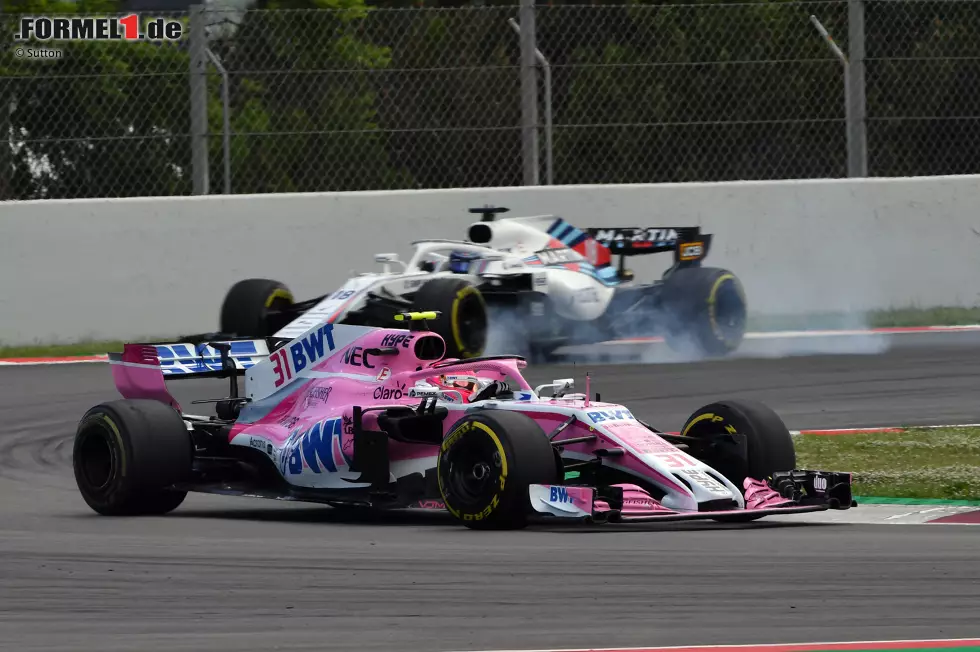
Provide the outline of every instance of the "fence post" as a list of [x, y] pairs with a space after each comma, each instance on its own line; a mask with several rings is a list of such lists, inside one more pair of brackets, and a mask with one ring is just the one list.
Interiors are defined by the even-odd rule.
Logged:
[[848, 36], [847, 101], [846, 117], [847, 123], [848, 177], [868, 177], [865, 66], [865, 0], [848, 0]]
[[222, 77], [221, 89], [223, 125], [222, 133], [223, 143], [223, 180], [224, 194], [231, 194], [230, 136], [230, 107], [229, 92], [230, 80], [227, 72], [220, 60], [210, 49], [206, 48], [205, 53]]
[[[10, 117], [13, 99], [13, 82], [7, 78], [0, 78], [0, 201], [14, 199], [12, 183], [13, 161], [12, 149], [10, 145], [11, 135]], [[10, 88], [9, 94], [7, 88]]]
[[[553, 123], [552, 100], [552, 79], [550, 63], [540, 50], [535, 49], [536, 60], [544, 72], [545, 95], [544, 106], [545, 114], [544, 119], [546, 166], [546, 185], [553, 185]], [[511, 17], [507, 22], [519, 37], [521, 32], [518, 23]]]
[[194, 195], [209, 195], [208, 119], [207, 114], [207, 43], [205, 9], [204, 5], [192, 5], [190, 9], [189, 26], [189, 57], [190, 65], [189, 74], [190, 92], [191, 156], [192, 190]]
[[524, 185], [539, 185], [538, 112], [538, 87], [536, 57], [536, 33], [534, 0], [521, 0], [519, 13], [520, 23], [521, 69], [522, 147], [523, 171]]

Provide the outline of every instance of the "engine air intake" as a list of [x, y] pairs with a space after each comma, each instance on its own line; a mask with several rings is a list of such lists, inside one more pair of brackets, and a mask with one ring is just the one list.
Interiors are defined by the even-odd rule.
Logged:
[[418, 359], [423, 361], [440, 360], [445, 356], [446, 350], [445, 344], [441, 337], [431, 335], [427, 335], [419, 338], [415, 341], [414, 348], [415, 355]]
[[492, 228], [486, 224], [479, 223], [471, 225], [468, 235], [470, 241], [477, 244], [484, 244], [490, 242], [492, 238]]

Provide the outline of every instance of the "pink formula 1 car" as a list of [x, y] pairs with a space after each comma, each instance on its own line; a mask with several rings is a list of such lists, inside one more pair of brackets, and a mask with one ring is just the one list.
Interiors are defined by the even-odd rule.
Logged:
[[[570, 394], [571, 379], [532, 388], [522, 376], [523, 358], [499, 356], [462, 360], [443, 359], [446, 345], [424, 322], [438, 318], [437, 312], [399, 315], [411, 328], [403, 330], [322, 323], [291, 341], [258, 340], [125, 346], [122, 353], [109, 356], [115, 384], [124, 399], [101, 404], [86, 412], [78, 427], [74, 445], [74, 472], [82, 497], [94, 511], [108, 515], [164, 514], [179, 506], [189, 491], [315, 502], [338, 506], [445, 509], [472, 529], [524, 527], [533, 514], [595, 522], [709, 519], [752, 520], [763, 516], [853, 507], [849, 473], [796, 470], [792, 438], [779, 417], [762, 404], [729, 400], [704, 407], [690, 418], [679, 436], [660, 432], [633, 416], [627, 408], [582, 394]], [[230, 397], [212, 401], [217, 416], [193, 416], [169, 394], [166, 379], [230, 377]], [[246, 381], [240, 395], [238, 377]]]

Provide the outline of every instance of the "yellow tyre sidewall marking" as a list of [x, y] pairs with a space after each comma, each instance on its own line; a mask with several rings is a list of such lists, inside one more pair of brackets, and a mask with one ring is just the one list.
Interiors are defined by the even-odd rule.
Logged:
[[743, 303], [745, 303], [745, 296], [740, 284], [733, 274], [727, 273], [720, 276], [714, 283], [709, 294], [708, 301], [709, 318], [711, 327], [716, 336], [722, 341], [727, 342], [728, 340], [723, 334], [717, 322], [716, 309], [716, 296], [722, 284], [726, 281], [731, 281], [735, 287], [737, 292]]
[[120, 432], [118, 428], [108, 415], [101, 415], [102, 420], [106, 423], [118, 443], [120, 452], [121, 464], [121, 473], [122, 477], [125, 477], [127, 473], [127, 461], [125, 447]]
[[458, 291], [454, 299], [450, 317], [450, 326], [453, 337], [457, 347], [460, 351], [463, 358], [479, 355], [479, 352], [470, 352], [465, 349], [459, 324], [458, 316], [459, 308], [463, 299], [470, 295], [475, 294], [485, 309], [485, 303], [480, 293], [472, 286], [466, 286]]
[[735, 434], [737, 430], [734, 426], [728, 424], [722, 416], [711, 413], [704, 413], [691, 420], [685, 427], [681, 435], [685, 437], [694, 425], [707, 420], [723, 425], [725, 431], [731, 434]]
[[[504, 490], [508, 473], [508, 464], [506, 454], [499, 438], [491, 428], [482, 422], [472, 421], [467, 421], [452, 432], [444, 441], [442, 445], [442, 452], [447, 451], [464, 434], [477, 427], [490, 437], [498, 451], [501, 459], [500, 490]], [[499, 493], [495, 493], [487, 507], [478, 513], [463, 513], [452, 506], [447, 498], [442, 481], [442, 474], [437, 472], [437, 477], [440, 494], [447, 509], [455, 517], [465, 521], [482, 520], [488, 517], [499, 505]], [[440, 466], [443, 458], [440, 456]]]
[[266, 300], [265, 305], [266, 308], [270, 308], [276, 299], [284, 299], [292, 303], [294, 302], [293, 295], [287, 290], [279, 288], [273, 291]]

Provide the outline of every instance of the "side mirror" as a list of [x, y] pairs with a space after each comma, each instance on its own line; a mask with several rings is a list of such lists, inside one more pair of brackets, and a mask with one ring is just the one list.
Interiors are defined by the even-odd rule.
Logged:
[[375, 255], [374, 259], [376, 263], [383, 264], [383, 272], [387, 274], [391, 272], [390, 263], [400, 263], [404, 269], [405, 265], [399, 259], [398, 254], [394, 253], [380, 253]]
[[553, 398], [559, 398], [565, 394], [570, 389], [574, 388], [574, 379], [570, 378], [565, 379], [559, 379], [547, 384], [543, 384], [535, 388], [535, 394], [539, 396], [544, 389], [550, 388], [554, 389]]

